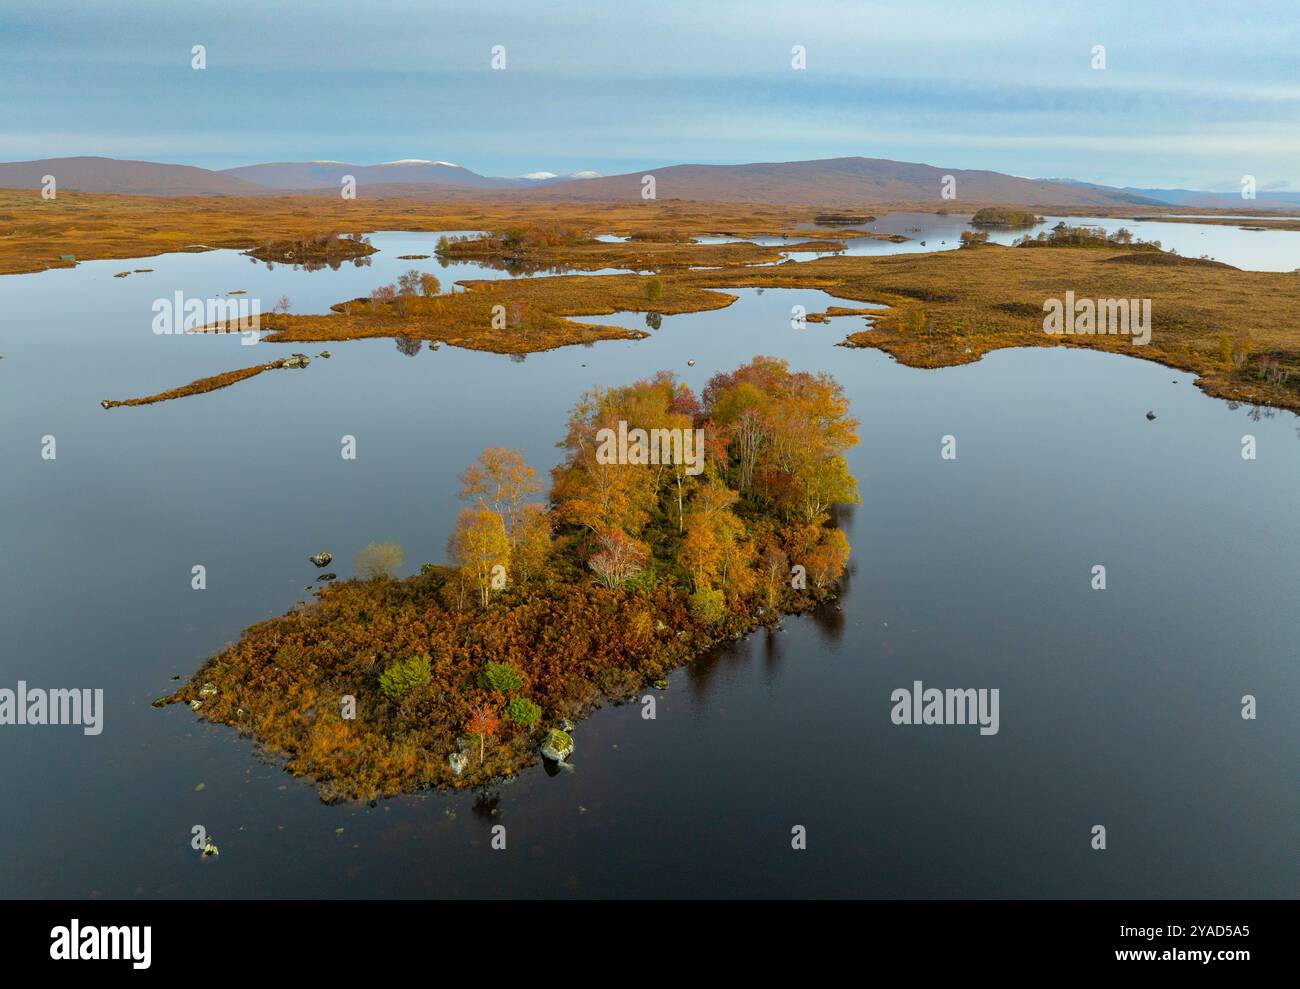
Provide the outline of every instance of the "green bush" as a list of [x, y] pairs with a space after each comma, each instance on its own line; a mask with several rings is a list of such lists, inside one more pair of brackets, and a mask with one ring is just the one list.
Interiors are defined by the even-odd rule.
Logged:
[[517, 724], [528, 727], [534, 724], [541, 718], [542, 712], [541, 707], [529, 699], [522, 697], [515, 697], [508, 704], [506, 713], [508, 718]]
[[507, 696], [519, 690], [523, 685], [523, 677], [520, 671], [511, 664], [503, 663], [489, 662], [479, 676], [479, 684], [485, 689], [495, 690]]
[[406, 660], [401, 660], [387, 667], [381, 674], [379, 679], [381, 691], [390, 699], [397, 700], [409, 693], [414, 688], [428, 684], [432, 680], [431, 663], [428, 656], [421, 656]]
[[690, 594], [689, 605], [692, 612], [697, 618], [709, 623], [714, 623], [720, 620], [725, 612], [725, 599], [722, 591], [717, 589], [703, 589]]

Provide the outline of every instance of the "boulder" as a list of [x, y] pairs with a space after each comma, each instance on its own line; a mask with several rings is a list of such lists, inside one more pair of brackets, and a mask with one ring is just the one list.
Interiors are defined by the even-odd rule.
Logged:
[[284, 359], [280, 362], [280, 367], [285, 368], [304, 368], [310, 364], [311, 358], [305, 354], [295, 353]]
[[329, 565], [332, 560], [332, 553], [321, 551], [309, 558], [312, 563], [318, 568], [322, 568]]
[[458, 776], [462, 774], [469, 764], [469, 759], [464, 753], [458, 752], [449, 753], [448, 762], [453, 772]]
[[574, 750], [573, 738], [565, 731], [558, 728], [552, 728], [548, 733], [540, 748], [541, 754], [546, 758], [558, 763], [564, 763]]
[[1150, 410], [1146, 413], [1146, 417], [1148, 421], [1154, 421], [1157, 417], [1156, 413], [1152, 410]]
[[215, 685], [210, 682], [204, 683], [199, 692], [199, 697], [204, 698], [213, 697], [217, 695], [218, 691]]

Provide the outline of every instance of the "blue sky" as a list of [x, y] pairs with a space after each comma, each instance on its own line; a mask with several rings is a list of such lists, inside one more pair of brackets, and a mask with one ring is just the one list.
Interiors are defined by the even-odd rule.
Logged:
[[[1092, 0], [1085, 2], [780, 2], [715, 0], [569, 3], [257, 0], [5, 0], [0, 13], [0, 161], [84, 154], [181, 162], [217, 168], [262, 161], [327, 159], [366, 163], [405, 158], [442, 159], [495, 175], [594, 170], [607, 174], [684, 162], [730, 163], [860, 155], [1125, 185], [1237, 189], [1242, 174], [1256, 175], [1261, 188], [1300, 188], [1300, 8], [1294, 0], [1250, 4]], [[506, 47], [506, 71], [489, 67], [494, 44]], [[207, 70], [192, 70], [190, 50], [205, 45]], [[791, 69], [793, 45], [807, 49], [807, 69]], [[1093, 45], [1106, 47], [1106, 69], [1091, 68]]]

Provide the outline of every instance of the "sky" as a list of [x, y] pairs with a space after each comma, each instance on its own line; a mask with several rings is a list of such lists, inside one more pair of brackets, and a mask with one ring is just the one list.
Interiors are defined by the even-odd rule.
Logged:
[[[92, 154], [223, 168], [265, 161], [337, 160], [360, 164], [408, 158], [452, 161], [489, 176], [590, 171], [612, 174], [681, 163], [742, 163], [859, 155], [1127, 186], [1239, 190], [1242, 175], [1255, 175], [1260, 189], [1300, 189], [1300, 2], [1236, 3], [1151, 0], [915, 2], [719, 0], [625, 0], [443, 3], [414, 0], [0, 0], [0, 161]], [[192, 68], [194, 45], [205, 46], [206, 69]], [[493, 46], [504, 47], [505, 69], [492, 68]], [[806, 68], [792, 67], [795, 45], [803, 46]], [[1094, 68], [1096, 46], [1104, 46], [1105, 68]]]

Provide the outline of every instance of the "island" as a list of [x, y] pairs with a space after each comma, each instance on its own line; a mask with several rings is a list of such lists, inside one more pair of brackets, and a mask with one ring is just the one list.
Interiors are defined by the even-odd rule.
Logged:
[[[395, 543], [374, 543], [357, 555], [353, 580], [325, 580], [311, 601], [246, 630], [239, 641], [207, 660], [184, 687], [156, 704], [186, 702], [198, 715], [250, 736], [294, 774], [314, 781], [323, 800], [370, 799], [427, 788], [476, 786], [515, 774], [540, 758], [564, 766], [582, 741], [576, 722], [598, 706], [664, 688], [667, 672], [781, 617], [831, 603], [849, 556], [848, 542], [833, 522], [834, 507], [860, 501], [844, 455], [859, 439], [842, 387], [826, 373], [793, 372], [784, 360], [759, 356], [731, 372], [714, 375], [699, 396], [668, 373], [582, 395], [569, 416], [546, 501], [538, 472], [515, 450], [490, 447], [460, 475], [462, 507], [447, 545], [449, 561], [399, 579], [405, 551]], [[324, 568], [333, 558], [323, 551], [305, 562]]]
[[969, 221], [972, 226], [981, 227], [1029, 227], [1043, 222], [1043, 217], [1028, 211], [996, 207], [989, 207], [978, 210]]

